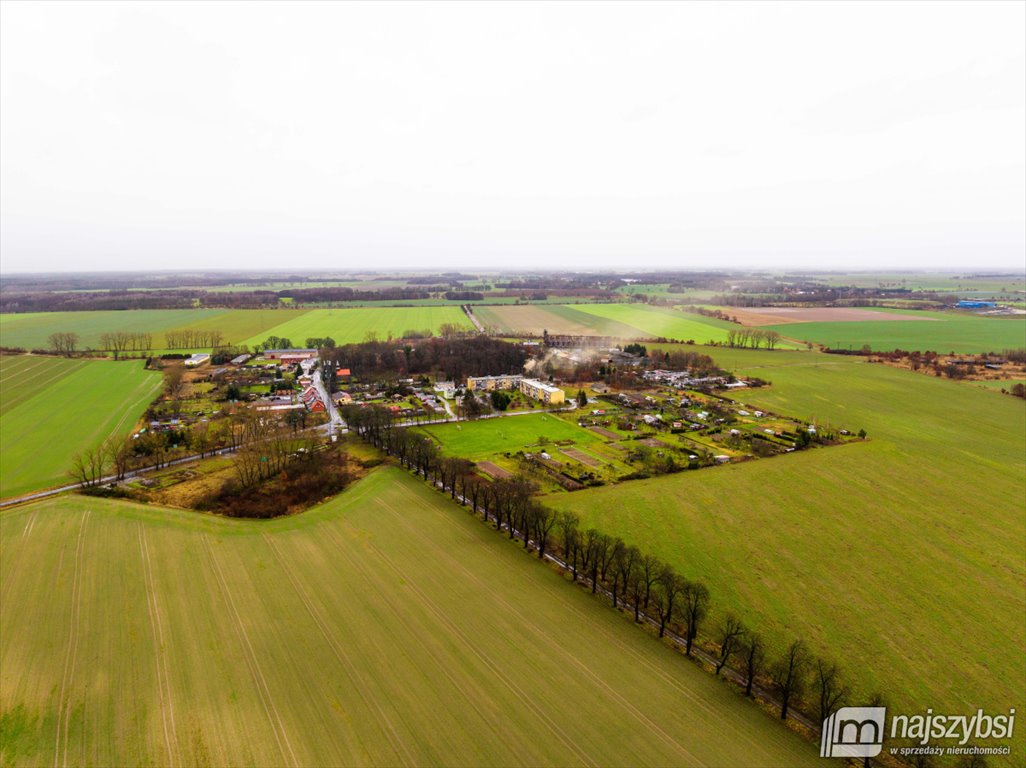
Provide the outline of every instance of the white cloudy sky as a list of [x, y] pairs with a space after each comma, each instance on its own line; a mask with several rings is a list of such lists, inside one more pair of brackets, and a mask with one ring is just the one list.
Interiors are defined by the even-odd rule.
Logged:
[[567, 268], [752, 266], [1022, 268], [1026, 257], [1026, 4], [1020, 2], [686, 3], [92, 3], [0, 3], [0, 267], [5, 271], [147, 268], [537, 266]]

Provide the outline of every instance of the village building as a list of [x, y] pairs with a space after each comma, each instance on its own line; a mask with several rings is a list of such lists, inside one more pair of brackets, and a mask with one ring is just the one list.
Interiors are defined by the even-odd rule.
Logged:
[[471, 391], [485, 391], [489, 392], [497, 390], [511, 390], [518, 389], [524, 376], [510, 374], [512, 375], [502, 375], [475, 377], [468, 378], [466, 388]]
[[532, 398], [551, 405], [563, 404], [565, 401], [565, 393], [562, 389], [535, 379], [521, 379], [519, 386], [519, 391], [525, 395]]
[[270, 360], [276, 360], [285, 365], [293, 365], [300, 362], [318, 357], [318, 350], [314, 349], [287, 349], [273, 350], [269, 349], [264, 351], [263, 358]]
[[188, 367], [195, 367], [207, 362], [210, 360], [211, 355], [207, 353], [198, 353], [190, 356], [189, 358], [185, 360], [184, 365]]

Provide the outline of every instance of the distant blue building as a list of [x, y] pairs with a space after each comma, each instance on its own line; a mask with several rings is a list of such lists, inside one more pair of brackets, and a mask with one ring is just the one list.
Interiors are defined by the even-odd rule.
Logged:
[[954, 305], [958, 308], [969, 309], [975, 309], [994, 308], [998, 305], [994, 302], [988, 301], [981, 301], [963, 300]]

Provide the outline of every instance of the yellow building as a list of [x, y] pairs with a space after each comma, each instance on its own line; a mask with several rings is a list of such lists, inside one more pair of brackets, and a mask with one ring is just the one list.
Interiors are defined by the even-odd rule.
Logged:
[[494, 376], [472, 377], [467, 379], [466, 388], [471, 391], [481, 391], [510, 390], [517, 389], [522, 379], [521, 375], [498, 375]]
[[527, 396], [547, 404], [554, 405], [563, 404], [565, 401], [565, 394], [562, 389], [535, 379], [522, 379], [519, 383], [519, 390]]

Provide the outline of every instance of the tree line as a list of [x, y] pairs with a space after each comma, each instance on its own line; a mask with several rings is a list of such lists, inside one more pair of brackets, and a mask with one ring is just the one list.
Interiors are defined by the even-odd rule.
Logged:
[[460, 382], [471, 376], [521, 372], [529, 354], [525, 347], [481, 335], [436, 337], [414, 341], [408, 340], [374, 341], [343, 345], [321, 351], [326, 383], [334, 391], [337, 387], [337, 368], [347, 368], [358, 372], [362, 380], [377, 380], [420, 375], [428, 375]]
[[748, 348], [757, 349], [764, 346], [768, 350], [774, 350], [780, 341], [781, 336], [777, 331], [743, 327], [738, 329], [731, 329], [727, 331], [727, 346], [735, 348]]
[[127, 351], [147, 351], [153, 348], [153, 338], [151, 333], [118, 331], [101, 334], [99, 338], [99, 348], [104, 351], [110, 351], [116, 360]]
[[210, 329], [181, 329], [183, 330], [167, 331], [164, 335], [166, 349], [212, 348], [221, 346], [225, 343], [222, 331]]
[[731, 613], [714, 626], [707, 626], [712, 594], [702, 581], [689, 578], [655, 556], [594, 528], [585, 528], [575, 512], [551, 510], [536, 499], [537, 485], [520, 475], [491, 481], [475, 473], [472, 461], [442, 455], [436, 442], [414, 430], [394, 426], [395, 416], [384, 407], [343, 406], [342, 413], [353, 432], [462, 505], [510, 539], [521, 539], [525, 549], [557, 561], [575, 583], [580, 583], [610, 600], [612, 607], [632, 613], [636, 623], [651, 623], [660, 638], [671, 634], [690, 658], [701, 644], [702, 655], [719, 676], [726, 670], [747, 696], [761, 695], [776, 705], [782, 720], [800, 710], [813, 715], [816, 725], [849, 700], [850, 690], [838, 663], [812, 654], [802, 639], [792, 639], [780, 654], [773, 655], [775, 644]]

